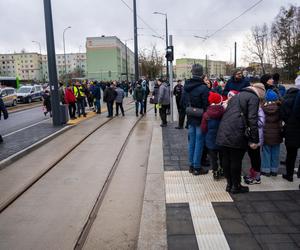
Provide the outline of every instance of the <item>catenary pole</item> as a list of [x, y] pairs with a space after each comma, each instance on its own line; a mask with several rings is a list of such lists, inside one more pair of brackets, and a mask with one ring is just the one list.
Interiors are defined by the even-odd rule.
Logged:
[[55, 49], [54, 43], [53, 24], [52, 17], [51, 0], [44, 0], [44, 6], [45, 22], [46, 34], [47, 48], [48, 66], [49, 78], [51, 97], [51, 103], [53, 119], [53, 124], [54, 126], [58, 126], [62, 124], [60, 117], [59, 97], [58, 90], [58, 82], [56, 66]]
[[137, 19], [136, 4], [136, 0], [133, 0], [133, 8], [134, 26], [134, 44], [135, 62], [135, 81], [138, 81], [139, 79], [139, 70], [138, 53], [138, 42], [137, 25]]
[[[169, 68], [169, 75], [170, 91], [170, 104], [171, 118], [171, 122], [175, 121], [174, 120], [174, 116], [173, 99], [173, 63], [174, 62], [170, 61]], [[170, 46], [174, 45], [172, 43], [172, 35], [170, 35], [169, 38], [169, 46]]]

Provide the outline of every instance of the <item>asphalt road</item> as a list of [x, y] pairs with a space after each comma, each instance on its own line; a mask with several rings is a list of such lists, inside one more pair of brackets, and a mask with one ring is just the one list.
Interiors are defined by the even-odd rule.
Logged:
[[6, 136], [10, 134], [33, 125], [40, 123], [44, 121], [49, 120], [49, 114], [45, 117], [42, 111], [42, 107], [41, 106], [13, 113], [9, 113], [9, 117], [7, 120], [3, 120], [3, 118], [0, 122], [0, 133], [2, 136]]

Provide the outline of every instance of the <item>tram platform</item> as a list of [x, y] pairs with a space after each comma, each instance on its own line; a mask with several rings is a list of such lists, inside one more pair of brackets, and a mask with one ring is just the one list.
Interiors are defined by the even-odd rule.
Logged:
[[[104, 116], [95, 116], [73, 127], [26, 155], [0, 170], [0, 249], [168, 249], [300, 249], [300, 193], [299, 188], [300, 180], [296, 176], [291, 184], [280, 177], [262, 177], [262, 183], [250, 186], [250, 193], [234, 195], [225, 192], [225, 180], [214, 181], [211, 173], [203, 176], [193, 176], [188, 171], [187, 130], [175, 130], [176, 123], [170, 123], [164, 128], [159, 127], [160, 119], [150, 109], [145, 116], [135, 117], [134, 103], [128, 103], [125, 116], [108, 119]], [[249, 167], [249, 161], [246, 156], [243, 165], [245, 172]], [[284, 147], [282, 147], [282, 160], [285, 156]], [[280, 171], [285, 170], [282, 165]]]

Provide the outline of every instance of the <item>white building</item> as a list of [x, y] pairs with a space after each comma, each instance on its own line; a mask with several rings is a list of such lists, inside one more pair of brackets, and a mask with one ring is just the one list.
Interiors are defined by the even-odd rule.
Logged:
[[[18, 76], [21, 81], [32, 81], [37, 82], [48, 81], [48, 68], [47, 55], [41, 55], [37, 53], [31, 53], [23, 52], [25, 53], [4, 54], [0, 54], [0, 76], [7, 76], [16, 77]], [[81, 71], [84, 76], [86, 72], [86, 53], [72, 53], [70, 54], [66, 54], [66, 72], [70, 73], [77, 69]], [[56, 57], [57, 72], [58, 78], [65, 73], [65, 62], [63, 54], [57, 54]]]

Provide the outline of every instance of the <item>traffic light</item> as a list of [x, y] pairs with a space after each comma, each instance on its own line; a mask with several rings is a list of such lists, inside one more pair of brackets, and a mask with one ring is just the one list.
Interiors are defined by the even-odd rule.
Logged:
[[165, 56], [167, 59], [167, 61], [173, 61], [174, 59], [174, 47], [172, 46], [168, 46], [166, 50], [166, 56]]

